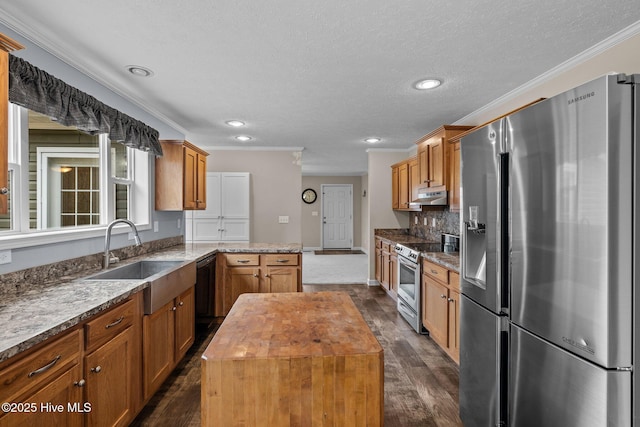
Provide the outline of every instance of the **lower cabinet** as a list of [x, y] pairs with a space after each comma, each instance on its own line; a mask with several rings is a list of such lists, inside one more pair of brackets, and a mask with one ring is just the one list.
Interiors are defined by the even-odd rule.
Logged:
[[254, 253], [219, 253], [217, 257], [216, 274], [216, 316], [226, 316], [239, 296], [244, 293], [297, 292], [302, 291], [301, 274], [301, 254], [295, 253], [276, 254]]
[[422, 319], [424, 327], [428, 330], [431, 338], [446, 351], [449, 356], [457, 363], [459, 363], [459, 274], [448, 270], [439, 265], [423, 260], [422, 286]]
[[398, 282], [398, 258], [395, 249], [394, 244], [384, 241], [380, 238], [376, 238], [375, 249], [376, 253], [375, 260], [375, 278], [385, 290], [395, 296], [397, 294]]
[[151, 397], [169, 375], [193, 343], [195, 338], [195, 315], [194, 288], [192, 287], [153, 313], [143, 317], [143, 360], [144, 396], [145, 400]]
[[85, 328], [86, 354], [84, 358], [85, 401], [91, 405], [91, 411], [86, 414], [87, 426], [126, 426], [135, 416], [141, 404], [141, 328], [141, 293], [135, 295], [129, 300], [86, 323]]
[[139, 292], [126, 301], [91, 318], [71, 331], [50, 339], [37, 349], [7, 360], [0, 365], [0, 399], [4, 402], [21, 402], [22, 406], [18, 412], [0, 413], [0, 426], [30, 425], [91, 426], [127, 426], [141, 408], [142, 399], [141, 350], [141, 328], [142, 296]]
[[20, 356], [7, 360], [0, 365], [0, 401], [10, 403], [9, 412], [4, 409], [0, 414], [0, 426], [47, 426], [51, 425], [68, 426], [83, 426], [84, 413], [77, 411], [69, 411], [69, 404], [83, 406], [84, 398], [83, 387], [85, 383], [82, 373], [82, 329], [76, 329], [52, 340], [41, 347], [25, 356]]

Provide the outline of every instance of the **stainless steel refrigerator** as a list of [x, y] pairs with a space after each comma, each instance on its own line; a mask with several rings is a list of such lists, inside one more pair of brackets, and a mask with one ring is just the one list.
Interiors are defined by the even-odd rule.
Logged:
[[461, 285], [460, 414], [465, 426], [552, 427], [638, 426], [638, 377], [633, 370], [638, 363], [638, 331], [636, 317], [640, 301], [636, 286], [638, 176], [639, 75], [607, 75], [484, 126], [461, 140], [462, 209], [461, 214]]

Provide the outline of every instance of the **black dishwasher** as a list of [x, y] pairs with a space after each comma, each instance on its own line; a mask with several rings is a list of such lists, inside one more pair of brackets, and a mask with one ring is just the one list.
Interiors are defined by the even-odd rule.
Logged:
[[209, 324], [214, 320], [215, 316], [215, 254], [204, 258], [196, 263], [197, 271], [197, 279], [195, 287], [195, 305], [196, 323]]

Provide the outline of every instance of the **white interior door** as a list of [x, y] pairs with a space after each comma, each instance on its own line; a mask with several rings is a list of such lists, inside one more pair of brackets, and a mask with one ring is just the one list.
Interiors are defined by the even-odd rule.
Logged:
[[322, 191], [323, 232], [323, 248], [328, 249], [351, 249], [353, 240], [352, 197], [352, 185], [330, 184], [322, 184]]

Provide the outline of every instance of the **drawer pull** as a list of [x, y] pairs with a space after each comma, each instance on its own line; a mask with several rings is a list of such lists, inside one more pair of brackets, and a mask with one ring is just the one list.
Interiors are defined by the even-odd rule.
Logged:
[[251, 261], [247, 259], [246, 259], [240, 259], [236, 261], [239, 263], [247, 263]]
[[48, 370], [54, 366], [58, 361], [61, 357], [61, 355], [58, 355], [50, 362], [44, 366], [29, 373], [28, 376], [30, 378], [34, 376], [42, 373]]
[[108, 329], [115, 326], [119, 324], [123, 321], [125, 317], [123, 316], [122, 316], [116, 320], [112, 323], [106, 325], [105, 328], [106, 329]]
[[439, 273], [435, 270], [432, 269], [430, 270], [432, 274], [437, 274]]
[[289, 259], [277, 259], [276, 262], [281, 263], [286, 263], [290, 261]]

